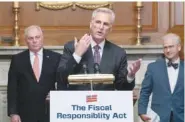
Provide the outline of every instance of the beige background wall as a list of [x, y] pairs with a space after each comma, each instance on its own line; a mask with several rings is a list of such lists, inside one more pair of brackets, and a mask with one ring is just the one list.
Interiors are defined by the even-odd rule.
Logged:
[[[23, 38], [23, 32], [24, 28], [30, 25], [35, 24], [40, 25], [44, 31], [45, 37], [45, 45], [62, 45], [68, 41], [73, 39], [74, 36], [81, 37], [83, 34], [88, 32], [89, 23], [91, 16], [92, 10], [87, 10], [77, 7], [75, 11], [70, 7], [62, 10], [49, 10], [44, 8], [40, 8], [40, 11], [36, 11], [36, 2], [21, 2], [20, 5], [19, 21], [20, 29], [20, 38], [21, 36], [20, 44], [25, 46]], [[144, 2], [144, 7], [142, 11], [143, 36], [150, 36], [151, 40], [148, 44], [161, 44], [160, 37], [165, 33], [175, 27], [180, 25], [180, 28], [183, 28], [184, 22], [183, 17], [184, 19], [184, 6], [182, 2]], [[131, 45], [136, 44], [134, 39], [136, 35], [136, 2], [113, 2], [113, 9], [116, 14], [116, 21], [112, 32], [107, 39], [113, 40], [113, 42], [120, 45], [122, 44]], [[13, 36], [14, 16], [12, 10], [12, 6], [13, 6], [12, 2], [0, 2], [0, 36]], [[1, 45], [10, 45], [12, 44], [1, 42]]]
[[[136, 90], [139, 90], [145, 72], [148, 64], [156, 60], [156, 58], [162, 54], [162, 50], [160, 38], [163, 35], [168, 32], [172, 32], [177, 33], [184, 39], [184, 3], [180, 2], [171, 2], [173, 3], [165, 2], [151, 2], [144, 2], [144, 7], [142, 13], [143, 32], [143, 36], [151, 36], [151, 42], [145, 44], [148, 46], [142, 46], [140, 47], [134, 46], [135, 29], [136, 18], [135, 3], [129, 2], [120, 3], [114, 3], [113, 8], [117, 16], [115, 25], [112, 32], [108, 38], [109, 39], [113, 40], [114, 43], [121, 45], [126, 49], [129, 63], [138, 58], [138, 57], [143, 59], [140, 70], [136, 75]], [[50, 47], [53, 49], [62, 51], [61, 47], [56, 46], [61, 45], [70, 40], [75, 36], [79, 37], [88, 31], [89, 22], [92, 11], [90, 10], [85, 10], [80, 8], [76, 8], [76, 12], [71, 10], [73, 9], [69, 8], [63, 10], [55, 11], [40, 8], [40, 11], [35, 11], [35, 3], [27, 2], [26, 4], [25, 2], [20, 4], [21, 7], [19, 17], [20, 21], [19, 22], [21, 33], [20, 32], [21, 37], [20, 44], [24, 45], [23, 35], [23, 31], [25, 27], [32, 24], [36, 24], [41, 25], [44, 31], [45, 37], [45, 45], [55, 45]], [[7, 116], [7, 95], [6, 91], [7, 79], [7, 75], [10, 63], [10, 56], [14, 54], [24, 50], [26, 47], [2, 47], [5, 45], [13, 45], [10, 43], [4, 43], [0, 38], [0, 122], [11, 122]], [[12, 3], [4, 2], [0, 2], [0, 37], [4, 37], [13, 36], [14, 19], [12, 11]], [[134, 107], [134, 122], [141, 122], [137, 114], [137, 102]], [[132, 44], [133, 46], [129, 46]]]

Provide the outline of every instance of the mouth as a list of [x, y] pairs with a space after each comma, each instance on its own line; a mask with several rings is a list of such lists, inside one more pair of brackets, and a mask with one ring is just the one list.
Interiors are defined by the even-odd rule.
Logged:
[[103, 34], [103, 32], [99, 31], [98, 30], [97, 35], [102, 36]]
[[34, 48], [37, 48], [39, 46], [37, 45], [33, 45]]

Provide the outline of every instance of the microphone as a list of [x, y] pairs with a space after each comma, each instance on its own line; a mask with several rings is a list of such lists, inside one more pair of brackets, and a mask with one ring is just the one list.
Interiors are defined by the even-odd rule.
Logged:
[[84, 74], [88, 74], [88, 69], [86, 63], [83, 63], [82, 68], [83, 66], [83, 72]]
[[95, 63], [94, 66], [94, 73], [96, 74], [100, 74], [100, 67], [98, 63]]

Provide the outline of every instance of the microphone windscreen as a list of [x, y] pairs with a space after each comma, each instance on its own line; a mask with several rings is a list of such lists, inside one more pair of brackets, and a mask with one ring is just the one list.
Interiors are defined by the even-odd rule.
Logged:
[[100, 72], [100, 67], [98, 63], [95, 63], [94, 66], [94, 73], [99, 74]]

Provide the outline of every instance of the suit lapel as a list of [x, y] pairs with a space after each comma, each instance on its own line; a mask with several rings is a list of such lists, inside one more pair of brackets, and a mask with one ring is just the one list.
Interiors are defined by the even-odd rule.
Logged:
[[[181, 84], [181, 82], [180, 78], [183, 77], [184, 73], [183, 71], [184, 69], [183, 62], [181, 60], [179, 66], [179, 71], [176, 85], [175, 86], [174, 92], [173, 93], [177, 90], [179, 86], [183, 85], [184, 87], [184, 84]], [[183, 81], [184, 83], [184, 80]]]
[[[91, 46], [90, 45], [87, 51], [84, 55], [82, 61], [82, 63], [88, 64], [87, 65], [89, 72], [90, 73], [94, 73], [94, 67], [93, 69], [94, 61], [94, 60]], [[86, 61], [87, 61], [87, 62], [86, 63]]]
[[28, 68], [25, 68], [29, 71], [27, 72], [30, 73], [32, 77], [35, 81], [37, 81], [35, 76], [34, 73], [31, 63], [29, 50], [27, 50], [25, 54], [25, 60], [24, 58], [26, 65], [24, 66]]
[[41, 70], [39, 82], [41, 82], [44, 76], [45, 72], [46, 71], [50, 69], [47, 69], [47, 65], [49, 65], [49, 57], [50, 59], [49, 55], [48, 55], [46, 50], [44, 48], [43, 50], [43, 56], [42, 69]]
[[107, 70], [107, 65], [108, 67], [107, 63], [109, 63], [110, 58], [109, 60], [110, 56], [110, 52], [109, 54], [110, 46], [109, 48], [110, 44], [108, 41], [105, 41], [105, 43], [102, 55], [100, 65], [100, 69], [102, 73], [105, 73]]
[[164, 81], [166, 85], [169, 92], [172, 93], [171, 90], [169, 80], [169, 76], [168, 75], [166, 63], [165, 58], [162, 63], [162, 64], [161, 68], [162, 66], [164, 70], [164, 79], [165, 77]]

